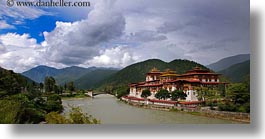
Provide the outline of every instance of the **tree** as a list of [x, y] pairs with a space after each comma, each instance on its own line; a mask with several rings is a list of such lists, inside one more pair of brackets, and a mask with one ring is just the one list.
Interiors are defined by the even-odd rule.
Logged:
[[53, 95], [49, 95], [47, 98], [46, 106], [45, 108], [47, 112], [53, 112], [51, 111], [60, 112], [64, 109], [63, 108], [61, 98], [58, 94], [51, 94]]
[[184, 99], [188, 96], [182, 91], [184, 90], [176, 90], [172, 92], [171, 93], [171, 99], [175, 101], [177, 101], [179, 99]]
[[56, 82], [54, 78], [52, 77], [46, 77], [44, 83], [45, 88], [45, 92], [50, 92], [54, 91], [54, 87], [56, 84]]
[[72, 81], [70, 82], [68, 82], [67, 85], [67, 89], [72, 92], [73, 91], [75, 90], [74, 82]]
[[207, 94], [208, 88], [203, 86], [198, 86], [200, 87], [194, 87], [195, 92], [196, 90], [197, 97], [199, 101], [204, 101], [205, 99], [205, 95]]
[[3, 124], [13, 124], [18, 123], [18, 121], [17, 117], [18, 117], [20, 111], [21, 105], [19, 102], [12, 100], [3, 99], [3, 101], [1, 98], [0, 103], [0, 123]]
[[42, 92], [43, 92], [44, 86], [44, 84], [42, 83], [39, 84], [40, 90]]
[[141, 97], [146, 98], [150, 96], [151, 94], [150, 90], [148, 89], [146, 89], [142, 91]]
[[162, 89], [158, 91], [159, 92], [155, 94], [155, 97], [159, 99], [159, 100], [162, 99], [166, 99], [170, 97], [170, 95], [168, 91], [169, 90], [163, 89]]
[[129, 88], [126, 86], [120, 86], [116, 88], [115, 89], [114, 91], [117, 98], [121, 98], [121, 97], [129, 94]]
[[227, 98], [231, 99], [235, 104], [243, 104], [247, 102], [250, 102], [250, 94], [248, 88], [249, 87], [245, 84], [241, 83], [234, 83], [236, 84], [231, 84], [227, 89]]

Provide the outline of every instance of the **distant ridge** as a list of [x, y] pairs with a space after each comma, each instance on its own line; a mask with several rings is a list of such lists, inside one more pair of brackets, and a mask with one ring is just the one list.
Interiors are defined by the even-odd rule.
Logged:
[[39, 83], [44, 82], [45, 78], [45, 77], [49, 76], [54, 77], [58, 85], [63, 85], [68, 82], [73, 81], [76, 87], [80, 89], [85, 89], [94, 88], [94, 85], [98, 83], [99, 81], [103, 80], [118, 71], [118, 69], [112, 68], [93, 67], [85, 68], [75, 66], [63, 68], [64, 69], [58, 69], [46, 66], [38, 66], [22, 73], [22, 75], [23, 75]]
[[242, 82], [247, 78], [249, 78], [250, 72], [250, 60], [247, 60], [247, 61], [233, 65], [229, 67], [228, 68], [218, 72], [220, 73], [227, 77], [233, 82]]
[[229, 57], [224, 58], [216, 62], [206, 66], [212, 70], [216, 71], [220, 71], [225, 69], [235, 64], [240, 63], [245, 61], [250, 60], [250, 54], [239, 54], [241, 55], [237, 55]]
[[22, 73], [22, 75], [23, 75], [33, 80], [34, 81], [39, 83], [44, 81], [45, 77], [48, 76], [55, 76], [59, 74], [60, 72], [60, 70], [55, 68], [50, 67], [42, 65], [38, 66]]

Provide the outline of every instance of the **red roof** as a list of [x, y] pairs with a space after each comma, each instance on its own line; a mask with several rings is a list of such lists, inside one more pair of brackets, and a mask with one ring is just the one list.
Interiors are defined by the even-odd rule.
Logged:
[[180, 81], [189, 82], [194, 82], [192, 83], [196, 82], [194, 83], [200, 83], [200, 80], [196, 79], [178, 79], [173, 82], [176, 82]]
[[188, 73], [180, 75], [177, 75], [178, 77], [192, 75], [222, 75], [218, 73], [214, 73], [210, 72], [208, 73]]
[[153, 99], [148, 101], [153, 102], [164, 103], [171, 104], [177, 104], [179, 102], [175, 101], [165, 100], [159, 100]]
[[135, 86], [139, 85], [135, 83], [131, 83], [131, 84], [128, 85], [130, 86]]
[[139, 85], [139, 87], [150, 87], [159, 86], [163, 86], [163, 84], [142, 84], [144, 85]]

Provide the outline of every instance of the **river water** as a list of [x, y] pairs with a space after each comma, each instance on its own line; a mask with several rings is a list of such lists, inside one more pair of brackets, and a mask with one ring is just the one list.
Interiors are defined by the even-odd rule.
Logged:
[[65, 109], [66, 114], [69, 109], [69, 105], [78, 106], [82, 108], [83, 112], [87, 113], [100, 120], [102, 124], [232, 124], [237, 122], [232, 121], [206, 117], [202, 116], [197, 116], [178, 112], [174, 112], [155, 110], [140, 108], [126, 104], [118, 100], [114, 96], [104, 94], [93, 97], [95, 98], [83, 98], [63, 99], [63, 105]]

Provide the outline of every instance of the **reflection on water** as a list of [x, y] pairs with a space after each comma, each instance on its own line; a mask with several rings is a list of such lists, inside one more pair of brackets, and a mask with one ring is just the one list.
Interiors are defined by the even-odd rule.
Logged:
[[84, 112], [85, 112], [100, 120], [104, 124], [167, 124], [182, 123], [193, 124], [197, 123], [208, 124], [217, 124], [221, 123], [225, 124], [230, 123], [238, 123], [231, 121], [218, 119], [192, 115], [183, 113], [163, 111], [147, 109], [140, 108], [129, 105], [119, 101], [114, 96], [103, 94], [105, 95], [101, 95], [95, 96], [92, 100], [91, 98], [73, 99], [69, 99], [63, 100], [63, 104], [65, 108], [66, 114], [69, 109], [68, 105], [80, 106]]

